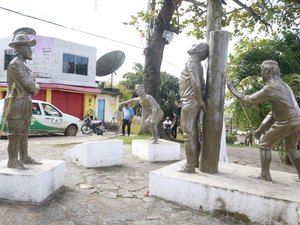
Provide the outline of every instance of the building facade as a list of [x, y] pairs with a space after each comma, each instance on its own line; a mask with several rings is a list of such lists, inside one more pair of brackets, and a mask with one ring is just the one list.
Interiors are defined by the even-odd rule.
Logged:
[[[92, 109], [95, 113], [98, 120], [109, 121], [117, 109], [119, 98], [119, 92], [112, 92], [108, 93], [98, 88], [98, 84], [96, 81], [96, 48], [50, 37], [38, 36], [34, 36], [37, 42], [36, 46], [33, 47], [33, 60], [28, 61], [35, 77], [41, 88], [39, 95], [32, 98], [36, 99], [46, 101], [54, 105], [64, 112], [83, 119], [87, 112]], [[0, 73], [0, 99], [5, 97], [6, 93], [7, 69], [9, 63], [15, 54], [14, 50], [8, 46], [13, 37], [0, 39]]]

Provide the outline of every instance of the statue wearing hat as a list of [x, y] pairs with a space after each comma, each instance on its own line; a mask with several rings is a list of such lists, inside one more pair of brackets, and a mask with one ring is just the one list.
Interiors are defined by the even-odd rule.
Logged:
[[30, 28], [20, 28], [14, 32], [14, 36], [12, 42], [8, 45], [16, 50], [16, 57], [10, 62], [7, 71], [7, 94], [5, 100], [4, 114], [7, 121], [8, 131], [8, 159], [7, 168], [26, 169], [24, 164], [40, 164], [40, 163], [31, 158], [28, 154], [28, 132], [31, 121], [32, 109], [31, 96], [36, 96], [39, 92], [39, 86], [36, 81], [29, 66], [26, 61], [28, 60], [32, 60], [32, 51], [31, 47], [36, 45], [36, 39], [30, 39], [28, 35], [35, 35], [35, 31]]

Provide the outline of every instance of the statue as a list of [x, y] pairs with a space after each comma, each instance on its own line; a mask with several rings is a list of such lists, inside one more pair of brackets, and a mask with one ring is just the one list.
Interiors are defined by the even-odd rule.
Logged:
[[180, 82], [180, 95], [182, 103], [181, 114], [181, 126], [183, 133], [185, 145], [186, 160], [186, 164], [179, 170], [182, 172], [191, 173], [195, 173], [195, 167], [199, 167], [199, 159], [201, 148], [200, 125], [200, 114], [201, 110], [204, 106], [205, 86], [205, 82], [203, 76], [203, 68], [200, 62], [207, 58], [209, 53], [209, 49], [208, 44], [204, 43], [200, 43], [192, 46], [193, 47], [187, 51], [190, 57], [183, 70], [181, 73]]
[[28, 134], [31, 121], [32, 109], [31, 95], [36, 96], [39, 92], [39, 86], [36, 81], [29, 66], [26, 62], [26, 60], [32, 60], [32, 51], [31, 47], [36, 45], [36, 39], [30, 39], [28, 35], [35, 35], [35, 31], [30, 28], [20, 28], [14, 32], [14, 36], [12, 42], [8, 45], [16, 50], [16, 57], [10, 62], [7, 71], [7, 93], [4, 105], [4, 114], [7, 121], [8, 131], [8, 159], [7, 168], [26, 169], [24, 164], [41, 164], [28, 156]]
[[135, 88], [136, 91], [139, 96], [139, 97], [131, 99], [121, 103], [118, 105], [122, 106], [126, 104], [133, 104], [140, 103], [141, 107], [142, 107], [143, 113], [146, 113], [145, 121], [142, 122], [149, 128], [151, 133], [153, 137], [153, 144], [157, 144], [158, 142], [158, 132], [157, 128], [158, 124], [162, 119], [164, 114], [159, 105], [154, 98], [150, 95], [146, 94], [142, 85], [136, 85]]
[[233, 81], [228, 81], [228, 87], [234, 96], [243, 103], [251, 105], [267, 102], [271, 103], [272, 112], [268, 114], [258, 129], [254, 133], [255, 138], [260, 139], [261, 135], [264, 134], [260, 143], [261, 173], [261, 178], [268, 181], [273, 181], [270, 173], [271, 151], [278, 142], [283, 139], [284, 141], [284, 148], [297, 171], [300, 179], [300, 154], [297, 149], [297, 145], [300, 137], [300, 109], [296, 101], [293, 93], [289, 86], [280, 78], [280, 69], [277, 62], [272, 60], [265, 60], [261, 66], [261, 75], [263, 80], [266, 84], [262, 89], [251, 95], [245, 95], [240, 93], [234, 86]]

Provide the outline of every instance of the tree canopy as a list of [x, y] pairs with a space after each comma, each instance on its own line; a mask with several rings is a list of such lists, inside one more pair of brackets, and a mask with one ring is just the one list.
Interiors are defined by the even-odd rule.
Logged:
[[[297, 30], [300, 22], [300, 0], [223, 0], [222, 27], [227, 28], [231, 31], [233, 36], [245, 38], [250, 35], [253, 37], [259, 37], [266, 34], [274, 35], [279, 34], [287, 30]], [[206, 34], [206, 29], [207, 23], [206, 19], [207, 15], [207, 8], [206, 1], [190, 0], [172, 0], [177, 9], [174, 14], [170, 24], [166, 24], [166, 29], [183, 32], [189, 35], [194, 36], [199, 39], [203, 39]], [[148, 31], [149, 27], [148, 24], [152, 24], [156, 19], [163, 5], [170, 0], [153, 1], [151, 8], [148, 12], [142, 11], [132, 16], [130, 24], [135, 26], [145, 37]]]
[[[161, 75], [160, 80], [160, 84], [159, 93], [160, 99], [159, 103], [166, 117], [167, 116], [171, 116], [173, 111], [178, 111], [180, 97], [179, 96], [179, 79], [165, 72], [162, 72]], [[133, 68], [133, 72], [126, 73], [123, 77], [124, 79], [120, 82], [119, 86], [122, 86], [126, 88], [131, 94], [131, 96], [137, 97], [137, 94], [135, 92], [135, 86], [136, 84], [140, 84], [143, 82], [143, 78], [144, 74], [142, 65], [138, 63], [136, 63]], [[128, 99], [132, 98], [128, 96], [127, 95]]]
[[[300, 80], [300, 39], [296, 34], [290, 33], [285, 33], [273, 39], [264, 39], [250, 42], [246, 41], [240, 42], [235, 49], [235, 54], [230, 55], [230, 61], [227, 67], [227, 76], [235, 81], [240, 91], [246, 94], [251, 94], [261, 89], [264, 84], [262, 83], [260, 75], [260, 65], [265, 60], [276, 60], [279, 64], [282, 78], [292, 89], [299, 104], [300, 102], [300, 88], [299, 84]], [[262, 120], [270, 110], [270, 106], [267, 104], [262, 104], [257, 106], [251, 107], [242, 106], [229, 92], [226, 97], [230, 103], [227, 107], [227, 111], [234, 120], [232, 121], [234, 125], [242, 129], [253, 128], [257, 128]]]

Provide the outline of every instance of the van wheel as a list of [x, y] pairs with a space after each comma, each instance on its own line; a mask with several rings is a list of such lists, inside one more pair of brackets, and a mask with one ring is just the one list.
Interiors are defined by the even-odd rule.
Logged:
[[78, 131], [78, 129], [76, 125], [71, 125], [66, 129], [65, 134], [65, 136], [76, 136], [76, 135]]

